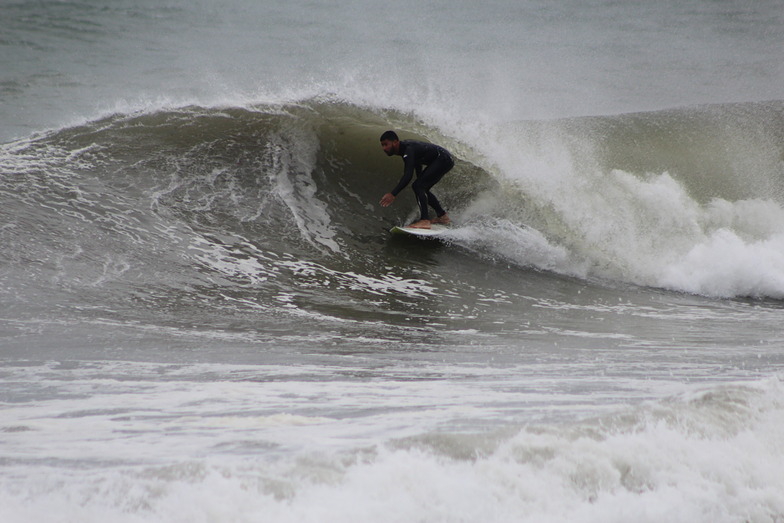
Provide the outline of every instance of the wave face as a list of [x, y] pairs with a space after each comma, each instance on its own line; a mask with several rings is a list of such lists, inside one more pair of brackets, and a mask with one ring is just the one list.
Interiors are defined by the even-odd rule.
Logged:
[[[119, 115], [3, 146], [3, 265], [8, 269], [8, 303], [47, 309], [56, 316], [67, 310], [149, 321], [151, 315], [179, 324], [194, 319], [223, 326], [244, 314], [261, 314], [274, 324], [279, 315], [293, 309], [313, 319], [323, 314], [342, 320], [395, 316], [425, 298], [455, 294], [447, 289], [460, 287], [459, 280], [445, 282], [442, 290], [425, 281], [410, 262], [411, 246], [387, 245], [392, 216], [381, 214], [376, 202], [393, 184], [400, 169], [381, 153], [377, 140], [384, 125], [380, 116], [353, 106], [311, 103], [245, 108], [189, 108], [145, 114]], [[491, 177], [466, 163], [456, 169], [453, 180], [466, 182], [451, 187], [448, 197], [468, 203], [472, 193], [492, 185]], [[300, 330], [302, 319], [295, 314], [287, 320], [291, 329]]]
[[[651, 113], [510, 124], [492, 128], [477, 124], [447, 130], [400, 113], [380, 112], [344, 103], [312, 99], [298, 104], [216, 108], [192, 107], [148, 113], [122, 114], [8, 144], [2, 148], [3, 263], [9, 272], [7, 301], [53, 304], [52, 287], [65, 301], [110, 309], [132, 305], [159, 310], [159, 296], [177, 296], [182, 307], [228, 299], [274, 311], [296, 299], [313, 313], [325, 312], [349, 320], [366, 315], [366, 301], [387, 300], [386, 289], [404, 303], [428, 295], [455, 296], [458, 303], [470, 302], [475, 288], [494, 288], [479, 281], [497, 262], [581, 279], [639, 285], [716, 297], [784, 297], [784, 179], [783, 170], [784, 103], [726, 105]], [[404, 136], [440, 142], [455, 152], [459, 163], [437, 188], [457, 224], [448, 238], [469, 266], [445, 275], [443, 282], [424, 284], [416, 274], [416, 262], [427, 263], [419, 246], [389, 244], [385, 229], [414, 217], [414, 201], [407, 189], [393, 208], [382, 210], [376, 201], [396, 183], [401, 171], [400, 160], [382, 155], [377, 138], [388, 126], [398, 128]], [[383, 318], [402, 305], [386, 303], [374, 307]]]

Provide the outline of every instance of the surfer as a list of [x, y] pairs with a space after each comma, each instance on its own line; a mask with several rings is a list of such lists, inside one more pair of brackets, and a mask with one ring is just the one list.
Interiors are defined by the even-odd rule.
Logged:
[[[444, 148], [434, 144], [411, 140], [400, 141], [398, 135], [392, 130], [383, 133], [380, 138], [381, 147], [388, 156], [398, 155], [402, 157], [404, 162], [404, 172], [398, 184], [391, 192], [384, 195], [380, 201], [381, 207], [387, 207], [393, 203], [399, 193], [411, 182], [415, 171], [418, 177], [412, 185], [420, 211], [420, 220], [413, 223], [408, 227], [427, 229], [431, 228], [431, 224], [450, 224], [450, 218], [430, 190], [454, 166], [454, 162], [449, 152]], [[436, 218], [431, 220], [429, 216], [428, 205], [436, 211]]]

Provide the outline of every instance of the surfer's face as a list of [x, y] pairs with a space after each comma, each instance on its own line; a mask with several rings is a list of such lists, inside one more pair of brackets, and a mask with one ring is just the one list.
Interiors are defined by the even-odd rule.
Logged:
[[399, 140], [383, 140], [380, 142], [382, 148], [387, 155], [391, 156], [398, 153], [399, 149]]

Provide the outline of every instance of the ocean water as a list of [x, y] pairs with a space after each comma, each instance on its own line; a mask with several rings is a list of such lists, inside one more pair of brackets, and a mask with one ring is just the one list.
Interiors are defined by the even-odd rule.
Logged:
[[[781, 1], [662, 1], [316, 2], [80, 0], [0, 2], [0, 522], [476, 522], [784, 522], [784, 11]], [[416, 207], [409, 189], [385, 210], [376, 203], [402, 175], [401, 160], [384, 156], [377, 137], [391, 127], [405, 137], [434, 141], [453, 151], [457, 166], [435, 188], [455, 223], [443, 241], [392, 237], [387, 229], [416, 217]]]

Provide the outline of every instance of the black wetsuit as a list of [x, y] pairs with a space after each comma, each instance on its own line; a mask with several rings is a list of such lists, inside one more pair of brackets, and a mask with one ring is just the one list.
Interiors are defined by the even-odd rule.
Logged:
[[435, 209], [438, 218], [446, 213], [435, 196], [429, 190], [454, 166], [454, 162], [449, 152], [444, 148], [434, 144], [410, 140], [402, 140], [400, 144], [399, 155], [403, 157], [404, 163], [404, 173], [397, 186], [390, 192], [396, 197], [411, 181], [415, 171], [418, 178], [411, 184], [421, 212], [421, 219], [425, 220], [429, 219], [428, 204]]

